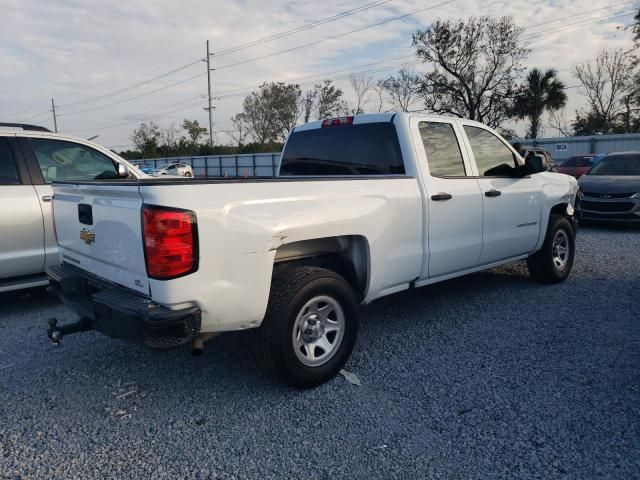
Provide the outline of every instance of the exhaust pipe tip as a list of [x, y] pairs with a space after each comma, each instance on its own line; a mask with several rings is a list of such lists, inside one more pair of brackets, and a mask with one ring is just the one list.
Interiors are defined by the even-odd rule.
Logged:
[[193, 340], [191, 352], [191, 356], [197, 357], [203, 355], [204, 349], [204, 342], [218, 335], [218, 333], [204, 333], [199, 335]]

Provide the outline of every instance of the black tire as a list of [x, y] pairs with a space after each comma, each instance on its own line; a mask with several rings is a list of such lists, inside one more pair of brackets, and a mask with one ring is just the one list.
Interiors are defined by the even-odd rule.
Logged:
[[[558, 283], [563, 281], [568, 277], [573, 265], [575, 253], [575, 233], [571, 224], [568, 219], [561, 215], [553, 214], [550, 217], [545, 239], [544, 243], [541, 249], [527, 259], [527, 265], [531, 276], [536, 280], [543, 283]], [[554, 239], [563, 240], [563, 235], [566, 240], [566, 244], [568, 248], [565, 258], [564, 264], [560, 264], [556, 253], [554, 259]]]
[[188, 177], [192, 177], [192, 174], [189, 172], [185, 172], [185, 175], [183, 176]]
[[[330, 270], [316, 267], [297, 266], [274, 272], [267, 311], [261, 327], [256, 330], [256, 346], [259, 363], [270, 373], [289, 385], [299, 388], [311, 388], [322, 384], [336, 376], [351, 354], [357, 338], [359, 305], [354, 291], [344, 278]], [[316, 366], [309, 366], [299, 359], [294, 346], [293, 336], [294, 328], [299, 331], [295, 323], [306, 304], [319, 296], [326, 296], [337, 302], [342, 310], [343, 316], [343, 332], [331, 356], [323, 364]], [[303, 346], [302, 352], [306, 351]]]

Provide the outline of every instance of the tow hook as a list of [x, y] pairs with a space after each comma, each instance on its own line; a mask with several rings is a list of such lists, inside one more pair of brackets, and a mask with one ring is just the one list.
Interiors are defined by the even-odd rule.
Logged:
[[48, 337], [54, 345], [59, 345], [63, 337], [67, 335], [93, 330], [93, 324], [91, 319], [87, 317], [82, 317], [76, 322], [65, 325], [58, 326], [58, 318], [49, 318], [48, 323], [49, 327], [47, 331]]

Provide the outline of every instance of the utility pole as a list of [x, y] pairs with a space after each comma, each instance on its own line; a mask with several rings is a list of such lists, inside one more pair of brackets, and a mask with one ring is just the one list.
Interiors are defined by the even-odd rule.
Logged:
[[55, 99], [51, 98], [51, 102], [52, 110], [53, 115], [54, 129], [56, 133], [58, 132], [57, 121], [57, 116], [56, 116], [54, 100]]
[[204, 109], [207, 110], [209, 119], [209, 143], [210, 147], [213, 147], [213, 112], [211, 90], [211, 77], [210, 58], [209, 39], [206, 42], [206, 60], [207, 70], [208, 92], [208, 107]]

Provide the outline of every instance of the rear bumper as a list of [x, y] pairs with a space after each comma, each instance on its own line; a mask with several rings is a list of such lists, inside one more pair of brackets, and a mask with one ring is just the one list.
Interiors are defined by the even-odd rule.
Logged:
[[156, 304], [148, 298], [94, 276], [77, 268], [66, 265], [48, 267], [47, 272], [50, 282], [50, 289], [71, 309], [79, 315], [89, 320], [92, 328], [110, 337], [161, 349], [176, 347], [191, 342], [200, 332], [200, 310], [197, 306], [174, 310]]

